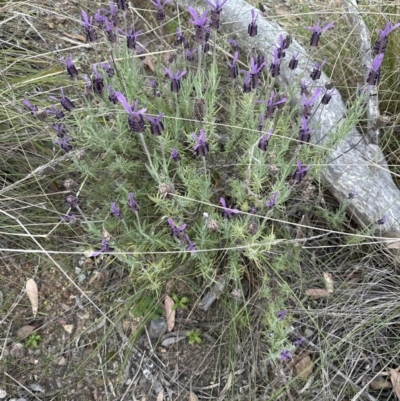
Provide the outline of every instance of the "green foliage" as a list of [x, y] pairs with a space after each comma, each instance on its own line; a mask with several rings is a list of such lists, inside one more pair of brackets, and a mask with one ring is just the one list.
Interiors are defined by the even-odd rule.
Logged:
[[25, 348], [38, 348], [38, 347], [43, 340], [43, 339], [38, 333], [34, 332], [29, 336], [25, 342]]
[[187, 333], [188, 341], [189, 345], [197, 345], [202, 343], [201, 332], [198, 330], [192, 330], [194, 331], [190, 331]]
[[188, 297], [184, 296], [181, 298], [178, 297], [178, 295], [174, 294], [173, 293], [172, 298], [174, 302], [173, 310], [174, 310], [178, 309], [176, 308], [187, 309], [187, 304], [188, 304], [190, 300]]

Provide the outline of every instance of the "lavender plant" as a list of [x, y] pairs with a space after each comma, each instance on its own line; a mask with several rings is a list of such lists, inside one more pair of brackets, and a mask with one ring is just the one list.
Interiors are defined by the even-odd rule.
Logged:
[[[88, 240], [93, 248], [92, 258], [107, 257], [122, 264], [127, 270], [134, 286], [157, 297], [180, 266], [179, 275], [190, 274], [200, 287], [209, 285], [223, 275], [232, 287], [240, 288], [247, 273], [258, 269], [259, 296], [267, 299], [275, 290], [276, 299], [265, 312], [264, 322], [269, 331], [269, 358], [274, 361], [289, 361], [295, 352], [289, 337], [291, 316], [287, 291], [282, 287], [284, 265], [297, 264], [296, 258], [285, 255], [289, 247], [277, 245], [277, 238], [291, 239], [292, 232], [268, 221], [286, 221], [291, 200], [304, 195], [317, 169], [316, 165], [326, 150], [310, 146], [311, 138], [318, 133], [318, 126], [310, 124], [310, 116], [327, 108], [336, 89], [321, 90], [316, 82], [325, 63], [315, 64], [311, 77], [302, 77], [307, 83], [294, 82], [290, 95], [279, 92], [273, 85], [283, 68], [295, 70], [302, 55], [297, 54], [283, 62], [288, 43], [281, 35], [276, 48], [271, 49], [269, 70], [263, 58], [256, 54], [247, 55], [234, 40], [229, 41], [233, 48], [229, 60], [208, 60], [204, 53], [211, 27], [214, 31], [214, 43], [226, 47], [226, 38], [219, 36], [225, 1], [207, 2], [211, 8], [211, 17], [193, 8], [188, 9], [194, 29], [194, 38], [185, 38], [190, 48], [180, 49], [179, 44], [185, 41], [180, 27], [178, 31], [177, 57], [170, 65], [160, 57], [151, 69], [133, 53], [146, 41], [152, 44], [144, 51], [157, 52], [156, 39], [142, 26], [117, 31], [127, 39], [119, 42], [114, 35], [117, 21], [99, 18], [110, 42], [114, 43], [112, 55], [116, 65], [97, 59], [83, 86], [71, 56], [62, 60], [74, 81], [66, 93], [72, 93], [73, 102], [62, 93], [61, 99], [54, 97], [67, 112], [67, 117], [55, 106], [47, 106], [57, 151], [75, 155], [63, 175], [75, 174], [88, 183], [82, 187], [82, 196], [69, 195], [68, 205], [85, 215], [90, 224], [81, 226], [90, 233]], [[378, 52], [367, 81], [369, 85], [377, 85], [389, 33], [397, 28], [397, 24], [383, 29], [374, 48]], [[313, 33], [309, 44], [317, 48], [322, 33], [333, 27], [332, 23], [323, 26], [319, 23], [307, 29]], [[88, 40], [95, 41], [98, 36], [91, 17], [82, 11], [83, 24]], [[157, 21], [165, 21], [165, 2], [154, 2]], [[257, 14], [253, 10], [248, 33], [252, 38], [258, 34]], [[289, 100], [302, 91], [302, 106], [294, 109]], [[356, 116], [362, 115], [363, 99], [356, 98], [357, 109], [348, 109]], [[199, 98], [204, 102], [201, 119], [193, 106]], [[34, 116], [38, 109], [26, 99], [23, 103]], [[243, 79], [239, 75], [239, 63], [248, 66]], [[75, 215], [66, 217], [60, 206], [63, 226]], [[86, 157], [80, 160], [74, 153], [84, 149]], [[118, 9], [125, 12], [126, 2], [118, 1]], [[196, 70], [191, 63], [196, 55], [199, 61]], [[198, 44], [197, 54], [190, 50]], [[376, 224], [385, 224], [383, 216]], [[111, 234], [104, 239], [103, 230]], [[230, 302], [228, 294], [223, 300]], [[109, 97], [102, 92], [105, 87]]]

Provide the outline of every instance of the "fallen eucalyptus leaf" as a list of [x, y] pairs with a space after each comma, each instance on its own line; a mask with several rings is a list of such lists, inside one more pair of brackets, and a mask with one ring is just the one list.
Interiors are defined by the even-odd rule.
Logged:
[[172, 331], [175, 325], [175, 319], [176, 311], [173, 309], [174, 303], [173, 299], [167, 295], [165, 296], [164, 307], [165, 315], [167, 322], [167, 328], [168, 332]]
[[35, 318], [38, 311], [38, 288], [36, 283], [33, 279], [29, 279], [26, 283], [26, 292], [30, 301], [32, 308], [33, 316], [34, 314]]

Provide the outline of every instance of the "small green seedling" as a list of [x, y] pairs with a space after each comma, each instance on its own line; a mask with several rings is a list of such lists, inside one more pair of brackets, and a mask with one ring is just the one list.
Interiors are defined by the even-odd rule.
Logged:
[[37, 348], [39, 345], [43, 340], [41, 336], [37, 333], [32, 333], [27, 339], [25, 343], [25, 347], [28, 348]]
[[173, 293], [172, 298], [174, 302], [174, 305], [172, 309], [175, 310], [178, 308], [185, 309], [187, 309], [187, 304], [188, 304], [190, 300], [189, 298], [185, 296], [181, 298], [179, 298], [175, 293], [174, 295]]
[[202, 338], [201, 340], [200, 334], [201, 334], [199, 330], [195, 330], [187, 333], [188, 338], [189, 342], [190, 345], [199, 344], [203, 343], [202, 342]]

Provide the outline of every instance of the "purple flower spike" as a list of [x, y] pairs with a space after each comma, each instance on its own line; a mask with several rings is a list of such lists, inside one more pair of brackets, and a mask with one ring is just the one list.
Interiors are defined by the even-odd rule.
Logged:
[[94, 77], [93, 75], [92, 82], [92, 88], [95, 93], [101, 96], [103, 94], [104, 82], [103, 78], [99, 72], [98, 72], [96, 64], [94, 64], [93, 67]]
[[172, 159], [177, 162], [180, 161], [181, 158], [179, 153], [177, 149], [174, 148], [171, 153], [171, 159]]
[[123, 94], [119, 92], [115, 92], [115, 95], [120, 103], [121, 103], [129, 115], [128, 119], [128, 123], [132, 131], [136, 133], [141, 133], [145, 131], [145, 127], [143, 119], [143, 115], [148, 110], [144, 108], [137, 110], [138, 100], [135, 101], [132, 108], [128, 102]]
[[157, 9], [156, 19], [159, 21], [163, 21], [165, 18], [165, 14], [164, 9], [165, 5], [171, 1], [172, 0], [164, 0], [163, 4], [161, 1], [162, 0], [155, 0], [157, 1], [150, 0], [150, 1]]
[[87, 36], [88, 41], [93, 42], [97, 40], [97, 36], [93, 25], [93, 16], [92, 16], [89, 18], [86, 12], [82, 10], [82, 18], [83, 22], [82, 23], [85, 29]]
[[[275, 207], [278, 195], [279, 195], [279, 192], [274, 192], [273, 196], [266, 202], [266, 206], [270, 209], [273, 209], [271, 208]], [[287, 310], [286, 313], [287, 315]]]
[[294, 70], [297, 68], [298, 64], [298, 60], [297, 58], [299, 54], [299, 51], [298, 53], [293, 55], [289, 63], [289, 69]]
[[230, 38], [227, 40], [230, 45], [232, 46], [233, 50], [233, 51], [237, 52], [239, 50], [239, 46], [238, 41], [234, 40]]
[[314, 62], [314, 68], [310, 75], [310, 77], [312, 80], [316, 80], [320, 78], [321, 77], [322, 69], [323, 65], [327, 62], [326, 61], [325, 59], [321, 64]]
[[64, 221], [68, 223], [74, 223], [76, 220], [76, 215], [74, 214], [70, 214], [72, 215], [68, 215], [60, 216], [59, 219], [60, 221]]
[[109, 4], [109, 14], [113, 23], [113, 24], [115, 28], [118, 24], [118, 7], [115, 6], [114, 2], [111, 1]]
[[281, 310], [283, 311], [278, 311], [277, 314], [278, 319], [280, 320], [284, 320], [286, 317], [288, 313], [288, 310]]
[[259, 116], [259, 122], [258, 127], [257, 127], [259, 131], [262, 131], [264, 126], [264, 115], [262, 112]]
[[186, 49], [185, 50], [185, 54], [187, 61], [192, 62], [194, 61], [194, 56], [196, 53], [198, 49], [196, 48], [192, 49], [194, 50]]
[[191, 251], [189, 252], [194, 253], [196, 250], [196, 243], [191, 241], [189, 237], [187, 236], [189, 235], [185, 235], [185, 237], [187, 245], [187, 251]]
[[[73, 110], [75, 107], [73, 103], [66, 97], [65, 97], [63, 89], [61, 87], [60, 91], [62, 96], [60, 100], [59, 98], [60, 103], [63, 107], [65, 110], [69, 111], [73, 111]], [[50, 96], [50, 99], [55, 100], [59, 100], [53, 96]]]
[[54, 123], [52, 126], [57, 133], [57, 136], [62, 139], [67, 132], [67, 130], [65, 124], [61, 123]]
[[214, 3], [209, 0], [205, 0], [208, 5], [212, 8], [211, 11], [211, 22], [210, 24], [211, 28], [218, 30], [219, 29], [221, 25], [220, 18], [220, 14], [222, 10], [222, 6], [229, 0], [222, 0], [222, 3], [218, 0], [214, 1], [216, 2]]
[[206, 10], [200, 17], [196, 11], [193, 7], [189, 6], [188, 10], [192, 17], [189, 21], [194, 25], [195, 29], [195, 35], [194, 39], [197, 44], [204, 45], [208, 41], [209, 35], [209, 29], [207, 25], [209, 21], [207, 17], [208, 11]]
[[69, 141], [73, 138], [67, 137], [58, 137], [53, 143], [60, 146], [66, 153], [70, 152], [73, 148], [72, 145], [69, 144]]
[[317, 88], [314, 92], [312, 96], [309, 98], [304, 94], [303, 94], [301, 102], [303, 109], [301, 113], [301, 115], [307, 118], [312, 115], [311, 114], [312, 108], [315, 102], [321, 91], [321, 88]]
[[310, 39], [310, 46], [318, 46], [319, 42], [319, 40], [323, 32], [334, 27], [334, 24], [331, 22], [322, 27], [321, 28], [320, 20], [318, 20], [318, 21], [314, 26], [310, 27], [304, 27], [304, 29], [311, 31], [312, 31], [312, 35]]
[[293, 175], [293, 179], [296, 183], [300, 183], [305, 176], [307, 172], [310, 168], [310, 166], [303, 167], [302, 164], [302, 163], [299, 159], [297, 162], [297, 167], [294, 174]]
[[121, 220], [123, 219], [123, 215], [120, 209], [117, 207], [115, 202], [111, 202], [111, 206], [110, 210], [111, 214], [112, 214], [116, 217]]
[[232, 61], [233, 62], [227, 62], [227, 64], [229, 72], [229, 76], [232, 80], [233, 79], [237, 78], [238, 74], [238, 69], [237, 62], [239, 53], [236, 51], [234, 54]]
[[63, 111], [59, 109], [58, 108], [56, 105], [51, 106], [51, 108], [47, 109], [46, 108], [46, 113], [52, 115], [54, 115], [57, 119], [61, 119], [65, 117], [65, 115]]
[[278, 58], [280, 59], [284, 58], [286, 54], [284, 50], [288, 48], [288, 44], [286, 40], [283, 35], [279, 35], [279, 46], [275, 45], [277, 48], [278, 54]]
[[299, 338], [294, 341], [294, 346], [299, 347], [305, 340], [304, 336]]
[[388, 43], [388, 35], [392, 32], [400, 27], [400, 23], [395, 24], [393, 25], [389, 22], [388, 22], [383, 30], [379, 29], [379, 36], [376, 41], [373, 49], [374, 51], [374, 55], [378, 55], [382, 53], [385, 53]]
[[182, 233], [185, 229], [187, 225], [185, 224], [180, 225], [182, 226], [177, 227], [174, 222], [171, 218], [168, 218], [168, 222], [171, 228], [171, 236], [178, 239], [180, 238]]
[[275, 95], [274, 91], [271, 91], [269, 100], [267, 101], [258, 100], [254, 101], [257, 103], [261, 103], [266, 104], [266, 108], [265, 117], [271, 119], [274, 117], [274, 113], [277, 107], [282, 105], [282, 108], [285, 103], [286, 103], [287, 99], [286, 97], [283, 97], [278, 100], [275, 101]]
[[273, 129], [271, 129], [259, 139], [258, 147], [260, 150], [265, 152], [267, 150], [269, 141], [270, 138], [273, 133]]
[[136, 40], [139, 35], [142, 31], [143, 30], [140, 30], [136, 32], [133, 31], [133, 27], [132, 29], [131, 27], [127, 33], [118, 28], [117, 27], [118, 32], [125, 36], [127, 39], [127, 45], [128, 49], [136, 49]]
[[290, 351], [288, 350], [282, 349], [281, 351], [281, 355], [280, 357], [282, 361], [287, 361], [291, 359], [292, 359], [292, 355]]
[[135, 212], [139, 211], [139, 205], [134, 196], [132, 192], [128, 193], [128, 205], [131, 210]]
[[321, 100], [321, 104], [326, 105], [329, 103], [332, 97], [333, 96], [337, 94], [335, 88], [333, 88], [329, 91], [330, 90], [325, 90], [325, 92]]
[[258, 16], [253, 8], [251, 11], [252, 20], [250, 24], [248, 26], [248, 33], [250, 37], [253, 37], [257, 35], [258, 31], [256, 20], [257, 20]]
[[100, 250], [97, 251], [92, 253], [91, 257], [93, 258], [97, 257], [101, 254], [107, 254], [113, 251], [115, 249], [108, 245], [108, 241], [105, 239], [102, 240], [102, 245], [100, 249]]
[[250, 71], [252, 83], [253, 90], [257, 88], [260, 75], [260, 73], [266, 64], [265, 61], [263, 62], [259, 65], [255, 61], [253, 57], [251, 57], [250, 62], [251, 66]]
[[161, 120], [161, 118], [165, 115], [162, 113], [155, 118], [153, 118], [149, 116], [144, 116], [146, 120], [150, 122], [150, 130], [153, 135], [160, 136], [164, 130], [164, 126]]
[[125, 11], [127, 9], [127, 5], [126, 0], [116, 0], [117, 8], [120, 10]]
[[80, 206], [79, 205], [80, 202], [76, 195], [72, 194], [69, 194], [65, 199], [66, 203], [72, 208], [76, 208]]
[[67, 69], [67, 73], [74, 79], [78, 77], [78, 72], [72, 60], [72, 54], [69, 55], [69, 56], [65, 58], [63, 57], [60, 58], [60, 61], [66, 65]]
[[106, 17], [101, 14], [103, 10], [104, 9], [98, 9], [94, 16], [94, 18], [98, 24], [98, 25], [101, 30], [104, 26]]
[[387, 216], [385, 215], [383, 215], [376, 223], [379, 225], [383, 225], [385, 224], [387, 220]]
[[383, 60], [384, 54], [380, 54], [374, 58], [372, 66], [370, 67], [370, 71], [366, 82], [370, 85], [375, 85], [378, 83], [380, 76], [380, 67]]
[[38, 107], [34, 105], [33, 105], [28, 101], [30, 100], [25, 99], [24, 98], [23, 103], [30, 111], [32, 115], [36, 115], [34, 114], [38, 111]]
[[181, 73], [178, 69], [174, 74], [172, 71], [165, 67], [165, 71], [169, 76], [171, 80], [171, 91], [174, 93], [178, 93], [180, 89], [181, 85], [180, 79], [186, 74], [186, 70], [183, 70]]
[[245, 73], [245, 76], [243, 80], [243, 91], [244, 93], [248, 93], [251, 92], [252, 88], [251, 72], [249, 71], [241, 70], [242, 73]]
[[220, 199], [220, 203], [222, 204], [223, 208], [222, 214], [223, 218], [228, 219], [230, 219], [232, 215], [240, 213], [241, 212], [237, 209], [232, 209], [227, 207], [225, 199], [222, 196]]
[[305, 116], [301, 116], [301, 127], [299, 133], [299, 142], [302, 144], [309, 143], [311, 136], [311, 134], [315, 131], [310, 129], [309, 130], [307, 123], [307, 119]]
[[273, 61], [270, 66], [270, 70], [271, 74], [272, 77], [276, 77], [280, 75], [281, 62], [281, 58], [279, 58], [279, 53], [278, 49], [274, 49], [273, 54]]
[[204, 157], [209, 151], [209, 146], [207, 142], [206, 141], [206, 135], [203, 129], [200, 129], [199, 133], [200, 133], [198, 137], [195, 133], [191, 133], [196, 142], [196, 144], [194, 147], [194, 149], [197, 155], [200, 156]]
[[113, 61], [111, 60], [108, 64], [107, 62], [101, 63], [101, 66], [105, 71], [109, 77], [113, 77], [115, 74], [115, 72], [112, 66], [113, 65]]
[[109, 94], [108, 98], [111, 103], [116, 104], [118, 103], [118, 99], [117, 99], [115, 90], [108, 85], [106, 85], [106, 88]]

